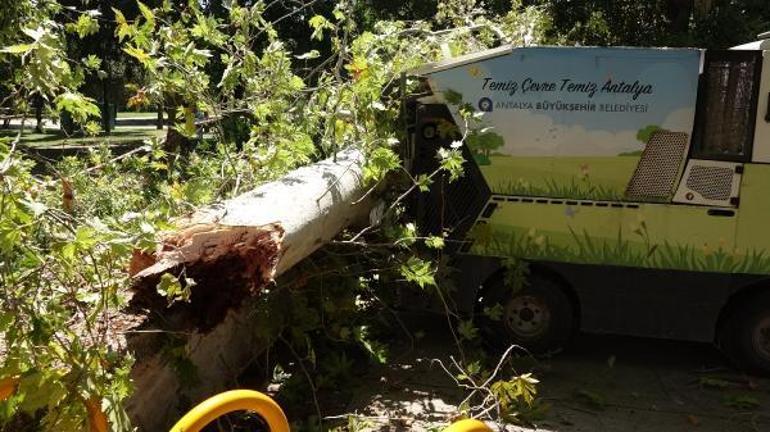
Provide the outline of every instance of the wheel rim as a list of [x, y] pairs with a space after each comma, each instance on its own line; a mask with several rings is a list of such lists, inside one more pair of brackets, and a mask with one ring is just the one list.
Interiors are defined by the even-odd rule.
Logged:
[[550, 319], [550, 312], [546, 304], [540, 299], [536, 297], [528, 295], [518, 296], [511, 299], [506, 306], [505, 313], [505, 322], [506, 326], [511, 333], [519, 338], [532, 339], [544, 334], [549, 325]]
[[761, 320], [755, 328], [752, 337], [753, 344], [757, 353], [765, 359], [770, 361], [770, 316], [766, 316]]

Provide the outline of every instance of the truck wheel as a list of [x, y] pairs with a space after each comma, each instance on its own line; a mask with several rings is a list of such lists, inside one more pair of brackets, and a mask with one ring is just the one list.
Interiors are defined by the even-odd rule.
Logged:
[[[536, 355], [558, 351], [567, 344], [574, 332], [575, 313], [572, 304], [560, 284], [549, 279], [532, 275], [529, 280], [529, 285], [514, 294], [499, 277], [489, 286], [481, 300], [481, 314], [482, 328], [486, 341], [499, 348], [506, 348], [512, 344], [520, 345]], [[495, 305], [502, 307], [502, 315], [493, 319], [486, 311], [499, 307]]]
[[720, 346], [727, 356], [739, 367], [753, 373], [770, 376], [770, 293], [764, 293], [761, 295], [753, 297], [748, 301], [733, 309], [720, 332]]

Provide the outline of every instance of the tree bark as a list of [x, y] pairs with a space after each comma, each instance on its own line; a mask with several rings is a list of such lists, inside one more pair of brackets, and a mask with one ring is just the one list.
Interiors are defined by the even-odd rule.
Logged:
[[670, 30], [674, 33], [683, 33], [687, 32], [689, 25], [689, 21], [693, 8], [693, 4], [694, 0], [668, 0], [667, 4], [668, 8], [667, 13], [670, 24]]
[[156, 129], [161, 130], [162, 130], [164, 125], [163, 124], [164, 120], [163, 119], [164, 115], [163, 113], [163, 109], [162, 105], [159, 104], [157, 107], [157, 116]]
[[710, 13], [713, 8], [714, 4], [714, 0], [694, 0], [694, 4], [693, 7], [696, 18], [702, 18], [706, 16]]
[[38, 93], [34, 97], [35, 116], [36, 120], [35, 133], [44, 133], [43, 122], [43, 107], [44, 101], [42, 97]]
[[[113, 123], [112, 125], [113, 116], [110, 102], [111, 94], [110, 90], [111, 82], [111, 70], [109, 61], [110, 45], [113, 39], [105, 26], [100, 26], [102, 56], [105, 75], [102, 79], [103, 104], [102, 109], [102, 127], [105, 135], [111, 135]], [[107, 1], [103, 0], [100, 3], [100, 9], [102, 16], [108, 16], [109, 8]], [[115, 117], [117, 114], [117, 110], [115, 110]]]
[[[178, 230], [164, 236], [154, 254], [135, 253], [130, 270], [136, 283], [134, 301], [150, 308], [165, 307], [166, 301], [157, 292], [155, 285], [162, 274], [168, 272], [194, 278], [196, 283], [189, 306], [195, 309], [190, 324], [205, 330], [217, 324], [228, 309], [238, 306], [243, 298], [255, 292], [334, 237], [344, 228], [356, 220], [365, 220], [371, 207], [370, 200], [356, 201], [362, 197], [362, 154], [357, 150], [349, 149], [339, 153], [335, 159], [328, 159], [296, 170], [280, 179], [217, 205], [202, 209], [192, 215], [177, 222]], [[196, 300], [203, 302], [196, 307]]]
[[183, 142], [186, 138], [179, 133], [175, 128], [176, 121], [177, 107], [175, 104], [166, 104], [165, 107], [168, 120], [168, 126], [164, 143], [163, 144], [163, 148], [166, 152], [173, 153], [178, 152], [183, 145]]

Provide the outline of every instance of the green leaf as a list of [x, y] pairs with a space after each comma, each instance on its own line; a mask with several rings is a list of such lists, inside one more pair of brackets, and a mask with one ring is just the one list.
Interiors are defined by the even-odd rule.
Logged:
[[81, 39], [90, 35], [97, 33], [99, 29], [99, 23], [91, 14], [87, 13], [81, 13], [75, 23], [71, 23], [67, 24], [66, 28], [68, 31], [76, 33]]
[[435, 249], [441, 249], [445, 246], [445, 242], [443, 237], [437, 236], [429, 236], [429, 237], [425, 239], [425, 245], [430, 248]]
[[381, 364], [385, 364], [387, 361], [388, 353], [385, 345], [369, 337], [369, 330], [367, 326], [361, 326], [355, 329], [354, 334], [355, 339], [364, 347], [374, 360]]
[[13, 54], [21, 54], [26, 53], [30, 51], [34, 48], [34, 44], [16, 44], [18, 45], [13, 45], [2, 48], [0, 52], [3, 52]]
[[31, 318], [32, 329], [29, 334], [30, 341], [37, 345], [46, 345], [48, 342], [55, 332], [54, 317], [42, 317], [38, 315]]
[[430, 186], [433, 182], [431, 178], [428, 175], [424, 174], [419, 174], [415, 180], [416, 184], [421, 192], [427, 192], [430, 190]]
[[117, 24], [116, 28], [115, 33], [121, 43], [125, 37], [135, 35], [135, 29], [132, 25], [128, 24], [127, 20], [121, 11], [113, 7], [112, 9], [115, 15], [115, 19]]
[[77, 244], [74, 242], [69, 242], [64, 245], [61, 250], [62, 257], [66, 259], [66, 260], [70, 260], [74, 259], [77, 251]]
[[137, 4], [139, 8], [140, 12], [147, 22], [149, 26], [154, 26], [155, 22], [155, 17], [154, 13], [151, 8], [150, 8], [143, 3], [141, 1], [137, 0]]
[[87, 121], [83, 127], [84, 130], [86, 135], [90, 136], [94, 136], [98, 135], [101, 131], [101, 126], [100, 122], [94, 121]]
[[150, 64], [151, 56], [144, 51], [140, 48], [131, 46], [129, 46], [122, 49], [129, 55], [137, 59], [141, 63], [147, 66]]
[[81, 248], [86, 249], [93, 247], [97, 243], [99, 239], [95, 230], [88, 226], [81, 226], [76, 229], [75, 235], [75, 241]]
[[365, 179], [370, 180], [378, 181], [382, 180], [387, 173], [400, 167], [400, 160], [397, 154], [391, 149], [384, 147], [378, 147], [371, 153], [363, 170]]
[[491, 307], [487, 306], [484, 307], [483, 312], [484, 316], [488, 318], [493, 321], [501, 321], [503, 314], [503, 308], [501, 304], [498, 303]]
[[[530, 373], [526, 373], [508, 380], [502, 380], [494, 382], [490, 387], [490, 389], [497, 399], [504, 414], [515, 413], [520, 401], [525, 403], [529, 408], [534, 404], [537, 391], [536, 385], [540, 382]], [[585, 391], [585, 394], [594, 397], [598, 395]], [[591, 399], [596, 402], [602, 399]]]
[[345, 66], [347, 70], [353, 73], [355, 77], [359, 78], [369, 70], [369, 63], [366, 57], [359, 55], [354, 55], [351, 62]]
[[482, 369], [480, 361], [477, 360], [470, 363], [466, 366], [466, 372], [472, 376], [474, 376], [480, 374]]
[[430, 262], [425, 261], [417, 257], [412, 256], [400, 268], [400, 273], [404, 276], [407, 281], [415, 283], [422, 288], [435, 285], [435, 281], [434, 277], [435, 271]]
[[309, 19], [308, 24], [313, 28], [313, 32], [311, 35], [311, 39], [315, 39], [320, 40], [323, 38], [323, 31], [326, 29], [334, 29], [334, 25], [330, 22], [324, 17], [320, 15], [316, 15]]
[[459, 322], [458, 328], [458, 332], [462, 339], [470, 341], [475, 340], [479, 334], [479, 330], [475, 326], [471, 320], [464, 320]]
[[91, 54], [81, 60], [86, 68], [94, 70], [98, 70], [102, 64], [102, 60], [94, 54]]
[[344, 20], [346, 16], [343, 11], [338, 8], [335, 8], [334, 12], [333, 10], [333, 15], [338, 22], [340, 22]]
[[198, 13], [196, 23], [191, 30], [191, 34], [195, 37], [203, 40], [217, 46], [222, 46], [226, 41], [226, 37], [222, 32], [218, 30], [218, 24], [215, 18], [211, 17], [207, 17]]
[[86, 97], [82, 94], [70, 91], [67, 91], [56, 98], [54, 102], [57, 110], [69, 112], [78, 123], [85, 123], [89, 116], [99, 116], [100, 112], [99, 108], [95, 103], [94, 99]]
[[22, 236], [22, 232], [14, 228], [10, 228], [0, 227], [0, 251], [5, 253], [9, 252], [19, 244], [21, 240]]
[[503, 282], [505, 286], [510, 288], [512, 293], [517, 293], [529, 285], [528, 277], [530, 273], [529, 265], [527, 261], [514, 258], [508, 258], [503, 263], [505, 270]]
[[440, 162], [440, 169], [449, 174], [449, 181], [451, 182], [460, 178], [464, 174], [463, 165], [465, 161], [459, 149], [452, 149], [440, 148], [437, 155]]
[[34, 412], [38, 409], [48, 406], [54, 406], [67, 395], [67, 391], [65, 384], [59, 375], [50, 370], [41, 370], [22, 377], [17, 391], [25, 396], [19, 408], [27, 412]]
[[444, 100], [445, 98], [446, 102], [452, 105], [460, 105], [463, 100], [462, 94], [452, 89], [448, 89], [443, 92]]
[[[161, 277], [156, 287], [158, 293], [166, 297], [170, 304], [178, 300], [189, 301], [191, 293], [189, 284], [183, 287], [178, 278], [173, 275], [165, 272]], [[185, 278], [186, 282], [192, 280]]]
[[113, 7], [111, 8], [115, 16], [115, 20], [116, 22], [119, 26], [128, 24], [126, 19], [124, 15], [120, 10]]

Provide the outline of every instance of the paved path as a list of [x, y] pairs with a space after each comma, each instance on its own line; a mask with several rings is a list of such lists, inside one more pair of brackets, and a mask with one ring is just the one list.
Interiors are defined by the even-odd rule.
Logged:
[[[125, 115], [127, 116], [121, 116], [116, 119], [115, 127], [129, 127], [134, 128], [141, 127], [156, 128], [157, 117], [135, 116]], [[44, 118], [41, 125], [46, 129], [59, 129], [59, 123], [56, 119]], [[25, 130], [30, 131], [34, 130], [37, 121], [33, 118], [27, 118], [25, 122]], [[22, 122], [21, 119], [12, 119], [9, 124], [11, 129], [16, 129], [20, 128]]]
[[[510, 431], [537, 431], [592, 432], [597, 431], [664, 432], [684, 431], [715, 432], [770, 431], [770, 381], [747, 376], [730, 370], [719, 353], [709, 345], [614, 337], [580, 336], [572, 349], [537, 364], [537, 377], [542, 380], [539, 397], [550, 407], [528, 427], [506, 427]], [[431, 362], [432, 358], [446, 358], [451, 352], [451, 340], [430, 334], [423, 343], [386, 369], [372, 370], [363, 379], [357, 396], [347, 408], [348, 412], [358, 412], [369, 424], [367, 430], [386, 431], [432, 430], [451, 419], [456, 414], [456, 405], [464, 397], [448, 376]], [[741, 401], [747, 406], [738, 407]]]

